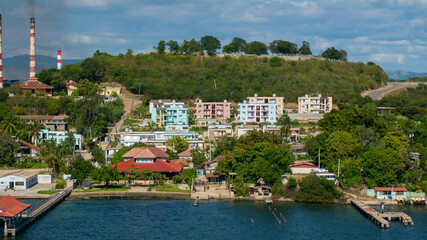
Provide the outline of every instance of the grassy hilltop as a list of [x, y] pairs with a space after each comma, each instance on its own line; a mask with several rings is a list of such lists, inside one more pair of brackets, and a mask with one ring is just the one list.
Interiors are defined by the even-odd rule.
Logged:
[[369, 64], [319, 60], [289, 61], [276, 57], [254, 57], [244, 56], [239, 58], [225, 57], [207, 57], [195, 55], [143, 54], [134, 55], [130, 52], [114, 56], [104, 53], [96, 52], [92, 58], [86, 59], [81, 63], [65, 66], [61, 72], [65, 79], [72, 79], [77, 81], [83, 78], [98, 82], [111, 81], [116, 81], [123, 84], [134, 93], [138, 93], [139, 85], [142, 93], [153, 99], [161, 98], [176, 99], [192, 99], [199, 97], [205, 101], [219, 101], [226, 100], [240, 101], [256, 93], [260, 95], [273, 95], [284, 96], [288, 102], [295, 102], [298, 96], [320, 93], [324, 95], [334, 96], [334, 102], [353, 102], [357, 100], [361, 91], [371, 88], [379, 87], [382, 82], [387, 82], [388, 78], [381, 68], [373, 63]]

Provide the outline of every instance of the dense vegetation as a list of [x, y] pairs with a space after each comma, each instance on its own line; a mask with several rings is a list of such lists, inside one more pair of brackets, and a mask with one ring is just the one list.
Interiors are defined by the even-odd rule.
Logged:
[[323, 203], [330, 203], [337, 199], [341, 198], [343, 194], [339, 191], [338, 191], [336, 186], [333, 181], [330, 181], [326, 179], [313, 176], [307, 176], [300, 181], [299, 186], [299, 191], [296, 193], [295, 200], [300, 202]]
[[374, 64], [353, 63], [334, 61], [325, 61], [313, 59], [301, 61], [286, 61], [279, 57], [252, 57], [242, 56], [238, 58], [233, 58], [229, 56], [221, 57], [208, 57], [189, 54], [185, 55], [159, 54], [140, 54], [134, 55], [130, 49], [126, 54], [112, 56], [106, 53], [96, 52], [92, 58], [86, 59], [80, 63], [63, 67], [58, 77], [56, 70], [45, 70], [38, 74], [39, 80], [48, 83], [54, 82], [53, 77], [78, 81], [85, 78], [92, 82], [116, 81], [123, 84], [134, 93], [140, 92], [152, 99], [166, 98], [171, 99], [194, 99], [199, 97], [206, 101], [221, 101], [225, 99], [236, 101], [241, 101], [254, 94], [270, 96], [274, 93], [280, 96], [284, 96], [288, 102], [296, 102], [297, 97], [307, 94], [315, 94], [320, 93], [324, 95], [333, 96], [335, 102], [356, 102], [361, 98], [359, 95], [361, 91], [378, 87], [389, 79], [380, 67]]

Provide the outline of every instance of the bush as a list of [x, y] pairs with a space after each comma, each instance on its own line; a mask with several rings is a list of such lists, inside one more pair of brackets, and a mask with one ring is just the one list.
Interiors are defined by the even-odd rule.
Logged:
[[56, 189], [64, 189], [65, 187], [65, 181], [63, 180], [59, 180], [56, 184]]
[[314, 176], [309, 176], [304, 178], [303, 178], [299, 185], [300, 185], [300, 190], [297, 192], [295, 200], [300, 202], [321, 203], [329, 203], [334, 201], [334, 200], [342, 197], [342, 193], [337, 190], [335, 185], [332, 181], [321, 178]]
[[234, 195], [237, 197], [241, 196], [245, 197], [250, 195], [250, 190], [243, 181], [243, 179], [236, 178], [233, 182]]

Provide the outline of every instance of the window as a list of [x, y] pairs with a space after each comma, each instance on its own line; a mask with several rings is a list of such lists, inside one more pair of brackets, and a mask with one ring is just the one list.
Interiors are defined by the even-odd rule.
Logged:
[[24, 182], [15, 182], [15, 185], [18, 186], [24, 186]]

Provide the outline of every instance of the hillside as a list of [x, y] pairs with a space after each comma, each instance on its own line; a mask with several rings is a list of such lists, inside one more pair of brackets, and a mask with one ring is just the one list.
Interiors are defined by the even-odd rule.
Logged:
[[386, 70], [386, 72], [390, 79], [395, 80], [404, 80], [412, 78], [417, 78], [427, 76], [427, 73], [422, 73], [412, 72], [400, 70], [393, 71], [389, 70]]
[[115, 81], [121, 83], [134, 93], [138, 93], [139, 87], [141, 92], [153, 99], [163, 98], [172, 99], [192, 99], [199, 97], [206, 101], [219, 101], [226, 100], [240, 101], [256, 93], [260, 95], [270, 95], [274, 93], [280, 96], [284, 96], [288, 102], [295, 102], [298, 96], [306, 94], [320, 94], [333, 96], [335, 102], [343, 102], [356, 101], [360, 98], [359, 93], [366, 89], [380, 87], [382, 82], [388, 82], [388, 77], [378, 65], [370, 64], [318, 60], [314, 59], [301, 61], [285, 61], [279, 58], [247, 57], [234, 58], [228, 57], [209, 57], [189, 55], [177, 55], [139, 54], [135, 56], [130, 53], [124, 55], [114, 56], [97, 52], [93, 57], [80, 63], [63, 67], [62, 73], [65, 78], [77, 80], [87, 78], [92, 81]]
[[[4, 79], [13, 79], [26, 80], [29, 76], [29, 59], [30, 59], [29, 55], [21, 55], [3, 59], [3, 63]], [[37, 72], [54, 67], [56, 68], [57, 60], [56, 58], [42, 55], [36, 55], [36, 68]], [[79, 62], [82, 60], [67, 60], [63, 59], [63, 65], [74, 64]]]

